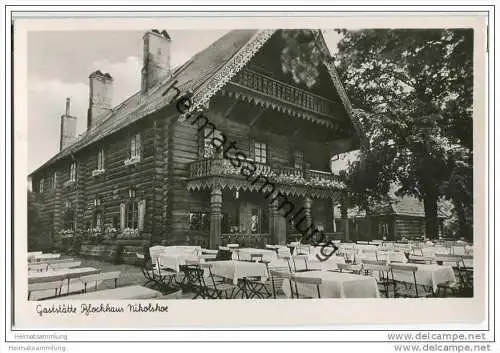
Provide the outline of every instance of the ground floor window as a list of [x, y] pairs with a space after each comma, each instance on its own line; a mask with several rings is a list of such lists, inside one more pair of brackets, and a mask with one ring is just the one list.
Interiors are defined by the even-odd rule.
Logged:
[[189, 215], [189, 230], [192, 231], [197, 231], [201, 232], [208, 233], [209, 231], [210, 224], [209, 213], [203, 212], [190, 212]]
[[127, 203], [126, 208], [126, 228], [132, 229], [136, 229], [138, 224], [138, 206], [137, 202], [133, 201], [131, 201]]

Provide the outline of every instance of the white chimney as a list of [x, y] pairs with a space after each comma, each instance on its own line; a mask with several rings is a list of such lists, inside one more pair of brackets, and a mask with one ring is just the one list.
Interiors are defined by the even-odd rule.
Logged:
[[70, 113], [70, 98], [66, 98], [66, 107], [65, 114], [61, 116], [61, 120], [60, 143], [60, 150], [62, 150], [71, 144], [76, 140], [77, 121], [77, 117], [71, 116]]
[[90, 74], [89, 79], [89, 103], [87, 125], [87, 129], [91, 129], [101, 122], [106, 115], [112, 110], [112, 97], [113, 79], [109, 73], [103, 73], [98, 70]]
[[167, 32], [164, 29], [161, 33], [157, 30], [153, 29], [153, 30], [146, 32], [143, 37], [144, 41], [143, 54], [143, 62], [141, 86], [141, 90], [145, 93], [154, 86], [168, 77], [171, 73], [171, 39]]

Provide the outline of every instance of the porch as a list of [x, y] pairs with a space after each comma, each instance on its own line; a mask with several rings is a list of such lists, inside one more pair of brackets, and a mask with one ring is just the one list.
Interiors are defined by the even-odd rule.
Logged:
[[248, 186], [241, 185], [237, 187], [234, 183], [230, 183], [219, 180], [217, 184], [211, 186], [205, 185], [202, 189], [192, 188], [191, 193], [197, 198], [204, 198], [209, 205], [209, 211], [201, 213], [190, 213], [190, 229], [199, 229], [206, 234], [209, 248], [216, 249], [221, 245], [236, 243], [243, 247], [264, 248], [266, 244], [275, 244], [282, 245], [301, 239], [301, 234], [309, 228], [323, 231], [327, 240], [341, 238], [343, 234], [335, 233], [333, 205], [333, 198], [325, 195], [313, 198], [306, 193], [296, 194], [289, 193], [279, 198], [274, 198], [264, 191]]

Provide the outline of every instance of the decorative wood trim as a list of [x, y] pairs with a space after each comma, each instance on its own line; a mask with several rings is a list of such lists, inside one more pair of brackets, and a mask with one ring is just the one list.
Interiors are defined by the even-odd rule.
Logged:
[[223, 67], [216, 72], [210, 79], [194, 92], [193, 99], [193, 105], [187, 112], [187, 114], [192, 113], [199, 107], [209, 102], [210, 98], [216, 94], [235, 74], [241, 70], [262, 47], [275, 32], [275, 30], [260, 30], [229, 60], [225, 63]]

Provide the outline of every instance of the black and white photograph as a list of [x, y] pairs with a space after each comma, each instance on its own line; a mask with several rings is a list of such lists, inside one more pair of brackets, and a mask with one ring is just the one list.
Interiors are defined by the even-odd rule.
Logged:
[[254, 30], [204, 31], [169, 31], [168, 27], [134, 32], [32, 32], [28, 38], [28, 161], [34, 168], [29, 175], [28, 206], [28, 298], [32, 300], [185, 298], [189, 299], [442, 297], [472, 296], [474, 275], [472, 130], [473, 36], [472, 29]]
[[489, 246], [490, 242], [488, 188], [487, 27], [479, 14], [377, 14], [337, 13], [265, 16], [222, 14], [160, 14], [123, 18], [116, 15], [21, 18], [13, 23], [13, 115], [15, 151], [11, 269], [14, 326], [36, 328], [164, 329], [169, 328], [256, 328], [301, 325], [349, 325], [431, 324], [440, 325], [489, 324]]

